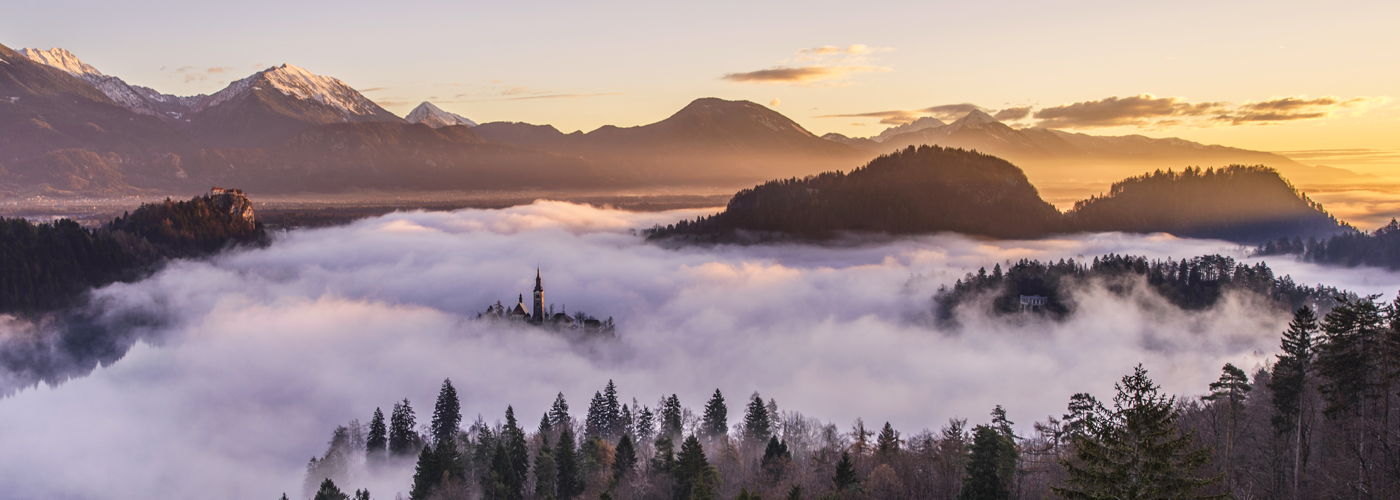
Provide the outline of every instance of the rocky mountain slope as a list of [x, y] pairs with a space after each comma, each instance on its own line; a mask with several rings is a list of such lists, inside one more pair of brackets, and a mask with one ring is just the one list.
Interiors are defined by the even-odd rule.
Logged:
[[409, 113], [404, 119], [410, 123], [421, 123], [434, 128], [449, 126], [463, 125], [469, 127], [476, 127], [477, 123], [460, 115], [445, 111], [430, 102], [424, 101]]

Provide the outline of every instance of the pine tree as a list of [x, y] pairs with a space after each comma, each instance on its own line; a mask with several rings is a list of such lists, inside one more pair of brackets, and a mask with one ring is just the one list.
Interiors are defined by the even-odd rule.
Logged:
[[843, 492], [855, 486], [859, 481], [852, 461], [849, 452], [843, 451], [840, 461], [837, 463], [833, 479], [833, 485], [838, 492]]
[[990, 425], [979, 425], [974, 428], [973, 439], [962, 487], [958, 494], [958, 500], [1004, 500], [1010, 497], [1007, 478], [1002, 475], [1002, 469], [1005, 438], [999, 430]]
[[394, 456], [410, 456], [419, 449], [419, 439], [414, 429], [416, 422], [414, 412], [407, 399], [395, 404], [391, 417], [388, 442], [389, 452]]
[[357, 489], [353, 496], [353, 500], [371, 500], [370, 494], [368, 489]]
[[378, 463], [382, 459], [387, 450], [387, 430], [384, 419], [384, 415], [380, 409], [376, 407], [369, 425], [369, 434], [366, 444], [367, 461], [372, 464]]
[[1179, 416], [1175, 398], [1163, 395], [1147, 376], [1147, 372], [1140, 365], [1115, 386], [1117, 390], [1112, 409], [1096, 404], [1084, 422], [1085, 432], [1073, 437], [1073, 459], [1061, 460], [1067, 476], [1063, 487], [1051, 487], [1057, 494], [1069, 500], [1111, 498], [1129, 500], [1167, 498], [1179, 499], [1220, 498], [1197, 494], [1201, 488], [1219, 481], [1220, 477], [1206, 478], [1198, 476], [1198, 470], [1210, 460], [1211, 449], [1193, 449], [1193, 436], [1179, 431], [1176, 424]]
[[638, 442], [643, 443], [650, 442], [655, 435], [655, 416], [648, 407], [643, 406], [637, 416], [635, 428], [635, 433]]
[[538, 433], [542, 436], [547, 436], [552, 433], [552, 425], [548, 413], [544, 413], [541, 420], [538, 426]]
[[616, 387], [613, 381], [610, 379], [603, 392], [602, 436], [610, 441], [617, 439], [622, 432], [622, 418], [620, 404]]
[[1227, 416], [1225, 444], [1225, 479], [1227, 486], [1227, 490], [1233, 491], [1233, 481], [1231, 474], [1233, 467], [1233, 445], [1237, 426], [1238, 414], [1248, 392], [1252, 389], [1246, 373], [1228, 362], [1222, 369], [1222, 373], [1219, 379], [1209, 385], [1210, 394], [1201, 399], [1224, 404]]
[[767, 476], [770, 481], [775, 481], [780, 480], [787, 463], [791, 459], [791, 455], [786, 444], [779, 441], [775, 435], [769, 438], [763, 457], [760, 463], [760, 467]]
[[411, 500], [424, 500], [440, 484], [443, 478], [443, 468], [435, 451], [432, 446], [424, 446], [421, 451], [415, 469], [410, 496]]
[[491, 453], [491, 460], [486, 474], [480, 479], [485, 500], [507, 500], [511, 498], [510, 481], [511, 468], [506, 447], [503, 441], [498, 439], [494, 448]]
[[767, 407], [758, 393], [754, 392], [746, 409], [744, 420], [744, 438], [751, 443], [762, 443], [768, 440], [772, 433], [770, 426], [771, 423]]
[[334, 483], [331, 479], [326, 478], [321, 484], [319, 489], [312, 500], [349, 500], [348, 496], [343, 493]]
[[445, 379], [440, 390], [436, 403], [431, 423], [431, 432], [434, 443], [453, 442], [457, 436], [461, 420], [460, 403], [456, 392], [449, 379]]
[[661, 409], [661, 426], [659, 434], [668, 437], [673, 441], [679, 438], [682, 432], [682, 407], [677, 396], [674, 394], [667, 398], [664, 402]]
[[633, 410], [629, 408], [629, 405], [625, 404], [621, 406], [621, 413], [619, 423], [619, 435], [630, 435], [635, 436], [635, 418]]
[[999, 462], [998, 475], [1009, 492], [1013, 483], [1016, 470], [1020, 457], [1015, 441], [1016, 437], [1012, 427], [1014, 423], [1009, 420], [1004, 409], [1001, 405], [996, 405], [991, 414], [992, 418], [991, 426], [1001, 437], [1000, 448], [998, 456]]
[[573, 434], [569, 428], [565, 427], [560, 435], [559, 441], [556, 445], [554, 456], [558, 473], [556, 499], [561, 500], [569, 500], [583, 491], [584, 486], [580, 472]]
[[557, 468], [547, 436], [542, 435], [540, 448], [535, 457], [533, 473], [535, 477], [535, 485], [536, 497], [542, 500], [554, 499], [557, 491]]
[[727, 417], [727, 408], [723, 396], [718, 388], [705, 407], [702, 422], [701, 431], [706, 439], [713, 439], [727, 434], [728, 430]]
[[560, 429], [570, 424], [569, 407], [561, 391], [559, 392], [548, 414], [550, 419], [551, 427], [556, 429]]
[[1313, 310], [1305, 306], [1295, 311], [1293, 319], [1281, 339], [1282, 354], [1278, 355], [1268, 386], [1272, 393], [1274, 412], [1271, 423], [1279, 435], [1290, 435], [1292, 441], [1293, 461], [1292, 482], [1293, 498], [1298, 498], [1299, 479], [1301, 475], [1303, 462], [1302, 457], [1306, 456], [1308, 447], [1307, 432], [1302, 416], [1304, 396], [1308, 386], [1308, 375], [1312, 368], [1315, 354], [1315, 336], [1318, 331], [1318, 324]]
[[630, 435], [623, 434], [615, 451], [613, 467], [613, 473], [614, 481], [620, 482], [624, 477], [635, 469], [638, 460], [633, 442]]
[[1325, 412], [1330, 417], [1337, 418], [1359, 410], [1364, 398], [1374, 396], [1382, 376], [1380, 359], [1383, 355], [1385, 346], [1383, 317], [1381, 309], [1374, 300], [1377, 296], [1370, 296], [1356, 301], [1341, 298], [1338, 304], [1324, 318], [1322, 326], [1325, 335], [1318, 350], [1316, 365], [1323, 381], [1319, 389], [1328, 402]]
[[506, 424], [502, 429], [501, 438], [505, 453], [508, 467], [503, 474], [507, 491], [506, 500], [521, 500], [524, 496], [524, 488], [529, 466], [528, 454], [525, 433], [520, 427], [514, 415], [513, 408], [508, 406], [506, 413]]
[[675, 463], [674, 444], [670, 437], [663, 435], [656, 440], [654, 456], [651, 460], [651, 469], [657, 473], [668, 474], [674, 470]]

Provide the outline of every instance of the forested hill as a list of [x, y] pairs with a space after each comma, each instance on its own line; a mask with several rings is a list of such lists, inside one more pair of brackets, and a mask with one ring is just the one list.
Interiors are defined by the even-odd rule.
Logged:
[[922, 145], [882, 156], [848, 174], [837, 171], [807, 177], [776, 180], [735, 194], [723, 213], [646, 230], [649, 239], [677, 239], [683, 242], [765, 241], [783, 236], [804, 239], [827, 239], [844, 232], [923, 234], [944, 231], [1001, 238], [1033, 238], [1060, 233], [1117, 231], [1139, 233], [1165, 232], [1184, 237], [1213, 238], [1252, 244], [1295, 235], [1324, 237], [1349, 229], [1285, 181], [1275, 170], [1261, 166], [1230, 166], [1219, 169], [1188, 168], [1179, 173], [1158, 171], [1115, 183], [1108, 194], [1077, 202], [1074, 209], [1064, 215], [1042, 199], [1021, 170], [1007, 161], [978, 152]]
[[1158, 171], [1114, 183], [1107, 195], [1080, 201], [1066, 214], [1072, 227], [1084, 231], [1165, 232], [1184, 237], [1215, 238], [1259, 244], [1281, 236], [1324, 237], [1338, 232], [1345, 227], [1318, 205], [1297, 191], [1274, 170], [1264, 166], [1235, 166], [1218, 169], [1187, 168], [1180, 172]]
[[62, 219], [52, 223], [35, 224], [23, 219], [0, 219], [0, 314], [38, 314], [71, 306], [88, 290], [118, 281], [138, 279], [168, 258], [205, 256], [234, 244], [259, 244], [267, 240], [262, 226], [255, 221], [251, 203], [240, 190], [217, 191], [179, 203], [168, 199], [161, 203], [147, 204], [99, 229], [89, 230], [70, 220]]
[[836, 170], [801, 179], [774, 180], [735, 195], [721, 214], [648, 230], [650, 237], [684, 236], [698, 241], [724, 241], [748, 233], [781, 233], [810, 238], [829, 238], [842, 231], [879, 232], [894, 234], [932, 233], [946, 231], [1006, 238], [1030, 238], [1058, 229], [1061, 213], [1041, 198], [1020, 169], [1004, 160], [972, 151], [923, 145], [884, 155], [847, 174]]

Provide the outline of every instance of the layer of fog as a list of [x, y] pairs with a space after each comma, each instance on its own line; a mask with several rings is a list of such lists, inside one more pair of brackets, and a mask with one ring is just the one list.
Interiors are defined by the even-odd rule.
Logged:
[[[452, 378], [466, 414], [496, 420], [510, 404], [530, 429], [560, 390], [580, 417], [593, 393], [615, 379], [624, 397], [652, 405], [663, 394], [677, 393], [685, 405], [697, 410], [717, 387], [728, 397], [731, 423], [742, 417], [742, 400], [755, 390], [790, 409], [847, 427], [857, 417], [909, 431], [936, 427], [954, 415], [981, 421], [999, 403], [1024, 432], [1033, 421], [1063, 413], [1069, 395], [1086, 390], [1105, 396], [1115, 380], [1141, 362], [1169, 392], [1199, 395], [1227, 361], [1252, 369], [1270, 357], [1287, 318], [1235, 296], [1209, 311], [1183, 313], [1150, 294], [1119, 298], [1091, 288], [1077, 293], [1080, 311], [1061, 324], [961, 311], [962, 332], [939, 332], [929, 326], [933, 292], [978, 267], [1024, 258], [1088, 258], [1108, 252], [1178, 258], [1220, 252], [1242, 255], [1238, 246], [1214, 241], [1106, 234], [1037, 241], [984, 241], [949, 235], [822, 247], [795, 245], [666, 249], [645, 243], [629, 229], [696, 216], [700, 211], [639, 214], [554, 202], [507, 209], [397, 213], [344, 227], [285, 233], [268, 249], [234, 252], [205, 262], [179, 262], [143, 282], [114, 285], [96, 293], [97, 317], [165, 317], [118, 361], [63, 384], [26, 389], [0, 401], [0, 488], [8, 498], [276, 498], [284, 491], [296, 497], [307, 458], [322, 452], [333, 428], [408, 397], [426, 424], [440, 381]], [[536, 329], [493, 326], [469, 319], [497, 300], [507, 304], [531, 292], [536, 265], [543, 271], [546, 303], [618, 321], [617, 341], [577, 343]], [[1338, 270], [1289, 261], [1268, 262], [1305, 283], [1323, 282], [1361, 293], [1395, 293], [1397, 274], [1372, 270]], [[388, 499], [410, 486], [407, 471], [371, 486], [376, 498]], [[33, 326], [11, 321], [0, 324], [4, 338], [36, 334]]]

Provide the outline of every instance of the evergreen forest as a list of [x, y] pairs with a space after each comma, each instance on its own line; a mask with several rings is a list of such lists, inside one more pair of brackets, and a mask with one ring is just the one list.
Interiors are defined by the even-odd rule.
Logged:
[[[1389, 303], [1370, 296], [1339, 299], [1326, 315], [1300, 306], [1279, 340], [1281, 353], [1253, 374], [1227, 363], [1197, 397], [1166, 394], [1142, 365], [1127, 368], [1112, 393], [1072, 395], [1063, 414], [1017, 426], [998, 405], [976, 419], [955, 418], [914, 430], [858, 419], [849, 425], [822, 422], [755, 393], [736, 401], [717, 391], [696, 411], [671, 394], [649, 404], [625, 401], [611, 380], [577, 417], [562, 393], [532, 427], [509, 406], [496, 419], [463, 422], [463, 403], [449, 380], [444, 380], [427, 425], [421, 427], [408, 399], [393, 403], [389, 416], [375, 408], [366, 427], [356, 420], [334, 429], [327, 451], [308, 462], [303, 499], [349, 498], [343, 491], [374, 472], [413, 467], [411, 483], [403, 486], [410, 499], [564, 500], [579, 499], [888, 499], [983, 500], [1021, 499], [1400, 498], [1400, 369], [1400, 299]], [[369, 490], [355, 489], [356, 498], [371, 498]]]

